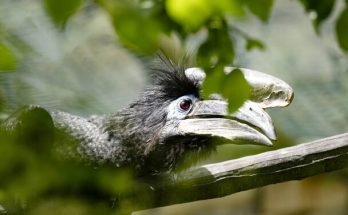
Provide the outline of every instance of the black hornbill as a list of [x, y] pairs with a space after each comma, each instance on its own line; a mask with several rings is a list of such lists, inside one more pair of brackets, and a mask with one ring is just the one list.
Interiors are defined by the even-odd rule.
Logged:
[[[85, 118], [70, 114], [65, 112], [55, 111], [48, 113], [52, 117], [56, 136], [54, 146], [57, 151], [67, 157], [73, 157], [93, 164], [104, 165], [110, 165], [118, 167], [130, 167], [139, 174], [154, 174], [173, 169], [182, 159], [185, 154], [190, 153], [195, 156], [213, 151], [217, 144], [226, 143], [272, 145], [271, 139], [276, 139], [273, 125], [270, 117], [263, 109], [271, 107], [280, 107], [288, 105], [291, 101], [293, 94], [291, 87], [284, 82], [269, 75], [246, 69], [241, 69], [252, 90], [252, 98], [245, 103], [235, 114], [228, 114], [226, 101], [219, 96], [213, 96], [208, 100], [202, 100], [200, 93], [200, 86], [205, 77], [205, 73], [199, 68], [186, 68], [178, 66], [168, 61], [160, 68], [155, 69], [151, 85], [147, 87], [137, 100], [118, 112], [110, 114]], [[3, 127], [8, 131], [15, 127], [13, 118], [3, 122]], [[233, 72], [234, 68], [226, 66], [225, 73]], [[30, 107], [27, 112], [34, 110], [44, 110], [39, 107]]]

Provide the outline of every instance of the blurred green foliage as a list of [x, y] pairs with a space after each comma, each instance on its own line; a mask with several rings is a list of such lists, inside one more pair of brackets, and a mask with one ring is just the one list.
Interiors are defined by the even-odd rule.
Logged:
[[248, 9], [254, 14], [261, 20], [265, 22], [268, 20], [270, 15], [273, 4], [273, 0], [261, 0], [257, 1], [251, 0], [246, 0], [245, 3]]
[[[311, 0], [300, 0], [300, 1], [304, 6], [307, 12], [311, 14], [311, 17], [313, 21], [313, 24], [317, 32], [319, 32], [320, 27], [321, 23], [327, 19], [328, 19], [334, 8], [334, 6], [336, 2], [336, 0], [327, 0], [323, 1]], [[345, 8], [341, 13], [336, 22], [336, 33], [338, 44], [342, 50], [348, 51], [348, 39], [347, 35], [348, 31], [348, 1], [346, 0], [345, 3], [346, 3], [346, 7]]]
[[48, 15], [49, 15], [54, 23], [60, 28], [64, 28], [66, 24], [66, 23], [71, 16], [77, 12], [77, 11], [81, 6], [84, 2], [84, 0], [58, 0], [60, 1], [54, 0], [44, 0], [44, 5]]
[[342, 12], [340, 16], [337, 21], [336, 25], [337, 39], [341, 48], [347, 51], [348, 51], [348, 12], [348, 1], [346, 1], [346, 7]]
[[234, 60], [235, 54], [232, 40], [230, 38], [227, 25], [224, 21], [220, 19], [216, 19], [211, 22], [209, 26], [208, 32], [208, 36], [205, 42], [202, 43], [198, 50], [197, 57], [197, 63], [201, 66], [206, 69], [207, 73], [212, 68], [222, 67], [229, 64]]
[[7, 47], [3, 44], [0, 43], [0, 72], [8, 71], [13, 70], [16, 68], [16, 60], [14, 56], [8, 47]]
[[120, 42], [125, 46], [135, 52], [140, 53], [154, 53], [159, 47], [159, 42], [160, 36], [164, 30], [163, 25], [157, 17], [159, 12], [156, 10], [151, 10], [147, 8], [141, 7], [141, 5], [136, 3], [132, 1], [128, 1], [124, 0], [119, 1], [101, 0], [100, 3], [112, 17], [112, 22]]
[[249, 51], [255, 48], [255, 49], [259, 49], [261, 50], [265, 49], [265, 47], [263, 43], [261, 41], [253, 39], [248, 39], [245, 47], [246, 50]]
[[315, 17], [313, 17], [313, 24], [317, 31], [319, 29], [320, 25], [324, 20], [328, 18], [332, 11], [335, 3], [335, 0], [327, 0], [323, 1], [311, 0], [300, 0], [303, 5], [308, 13], [315, 12]]
[[[244, 17], [248, 11], [262, 21], [265, 22], [269, 19], [274, 1], [270, 0], [255, 1], [251, 0], [244, 1], [240, 0], [223, 0], [219, 1], [199, 0], [124, 0], [118, 1], [110, 0], [97, 0], [96, 4], [102, 7], [110, 15], [117, 36], [120, 42], [126, 47], [136, 53], [144, 55], [152, 54], [161, 50], [168, 53], [167, 44], [163, 44], [163, 38], [172, 34], [178, 35], [183, 44], [189, 36], [200, 31], [207, 31], [207, 37], [199, 46], [196, 53], [193, 53], [198, 65], [208, 71], [212, 77], [220, 77], [220, 75], [213, 75], [213, 73], [222, 73], [221, 67], [232, 64], [235, 56], [235, 50], [234, 43], [232, 39], [234, 34], [242, 33], [241, 35], [246, 41], [245, 49], [248, 51], [254, 48], [262, 50], [266, 46], [260, 41], [250, 37], [241, 31], [237, 32], [233, 31], [233, 22], [231, 22], [229, 17]], [[83, 0], [66, 1], [48, 0], [44, 1], [47, 13], [56, 25], [63, 28], [71, 15], [73, 15], [84, 2]], [[331, 13], [336, 0], [321, 1], [311, 0], [299, 0], [302, 4], [307, 12], [315, 15], [311, 17], [315, 28], [318, 32], [321, 23], [327, 19]], [[240, 91], [239, 95], [248, 95], [247, 88], [237, 88], [233, 85], [217, 80], [214, 81], [219, 82], [219, 88], [207, 84], [203, 86], [203, 91], [210, 92], [215, 92], [219, 91], [228, 100], [233, 101], [232, 95], [225, 92], [236, 91]], [[346, 35], [348, 19], [347, 10], [344, 10], [337, 22], [336, 30], [338, 42], [342, 49], [348, 50], [348, 44]], [[234, 105], [228, 110], [231, 112], [235, 111], [238, 106]], [[225, 91], [220, 89], [225, 87]]]
[[[259, 19], [264, 22], [268, 20], [272, 11], [273, 0], [252, 1], [230, 0], [213, 1], [203, 0], [132, 0], [128, 1], [99, 0], [94, 3], [105, 9], [110, 16], [117, 36], [120, 42], [126, 47], [138, 54], [147, 55], [155, 53], [161, 50], [168, 53], [168, 45], [163, 43], [164, 38], [170, 36], [173, 32], [184, 43], [189, 36], [200, 31], [207, 31], [207, 36], [199, 46], [196, 53], [192, 53], [196, 59], [197, 65], [211, 72], [208, 76], [214, 73], [221, 73], [221, 67], [232, 64], [235, 56], [235, 50], [234, 43], [232, 39], [234, 35], [239, 33], [246, 41], [245, 49], [248, 51], [254, 48], [260, 49], [264, 49], [264, 44], [260, 41], [250, 37], [241, 31], [236, 32], [229, 17], [244, 17], [247, 11], [253, 14]], [[83, 0], [62, 1], [52, 0], [43, 0], [43, 4], [47, 14], [58, 27], [64, 29], [70, 17], [77, 13], [78, 9], [84, 6], [87, 2]], [[307, 12], [310, 13], [313, 21], [314, 28], [318, 31], [322, 22], [326, 20], [332, 12], [336, 0], [321, 1], [311, 0], [299, 0], [302, 4]], [[348, 41], [347, 37], [348, 9], [344, 9], [338, 19], [336, 26], [336, 32], [338, 43], [343, 50], [348, 50]], [[0, 71], [4, 71], [13, 70], [16, 66], [16, 61], [14, 56], [6, 46], [0, 44]], [[224, 92], [244, 90], [241, 88], [238, 89], [231, 85], [221, 81], [219, 87], [227, 88], [224, 90], [220, 90], [212, 85], [207, 85], [203, 86], [203, 91], [209, 92], [214, 91], [218, 91], [222, 93], [225, 98], [232, 101], [234, 98]], [[242, 96], [249, 92], [240, 92]], [[231, 107], [230, 112], [237, 110]], [[214, 77], [219, 77], [219, 75], [211, 75]]]
[[[267, 22], [272, 12], [273, 0], [263, 0], [259, 1], [227, 0], [215, 1], [201, 0], [98, 0], [92, 3], [82, 0], [43, 0], [42, 4], [51, 20], [58, 28], [63, 30], [73, 15], [77, 15], [78, 9], [87, 4], [93, 4], [101, 7], [109, 14], [118, 39], [126, 47], [135, 53], [143, 55], [148, 55], [167, 48], [162, 42], [164, 37], [170, 37], [174, 32], [183, 44], [190, 36], [202, 31], [206, 36], [193, 54], [198, 65], [202, 67], [207, 71], [208, 75], [203, 87], [204, 94], [221, 93], [229, 102], [229, 108], [231, 112], [236, 111], [250, 95], [250, 89], [239, 69], [224, 75], [223, 67], [233, 63], [236, 51], [235, 43], [239, 42], [233, 39], [237, 33], [246, 41], [245, 49], [248, 51], [254, 48], [264, 49], [265, 45], [259, 40], [250, 37], [238, 29], [234, 28], [231, 17], [244, 17], [249, 12], [262, 22]], [[125, 213], [140, 205], [144, 205], [152, 201], [150, 197], [133, 193], [133, 187], [143, 186], [139, 181], [134, 179], [132, 172], [125, 170], [116, 170], [110, 167], [96, 168], [57, 157], [51, 150], [52, 126], [50, 117], [43, 112], [38, 111], [34, 118], [23, 116], [21, 122], [26, 122], [24, 129], [18, 130], [11, 135], [4, 131], [0, 131], [0, 203], [10, 214], [102, 214]], [[321, 25], [331, 14], [336, 0], [319, 1], [313, 0], [299, 0], [308, 13], [314, 13], [313, 21], [314, 27], [318, 31]], [[8, 43], [0, 43], [0, 72], [14, 70], [17, 66], [19, 58]], [[336, 23], [336, 32], [338, 43], [343, 50], [348, 51], [348, 1], [346, 0], [346, 7], [341, 13]], [[0, 28], [0, 42], [3, 36]], [[130, 198], [121, 198], [123, 195]], [[0, 96], [0, 106], [2, 101]]]
[[53, 147], [53, 138], [58, 135], [54, 132], [53, 122], [48, 112], [42, 108], [36, 107], [29, 107], [20, 110], [11, 117], [5, 121], [0, 129], [0, 136], [1, 144], [0, 151], [1, 155], [0, 170], [0, 205], [10, 214], [63, 214], [67, 213], [80, 214], [98, 214], [102, 212], [105, 214], [111, 214], [131, 211], [130, 206], [145, 204], [146, 202], [127, 204], [119, 199], [120, 196], [133, 196], [133, 189], [137, 186], [132, 173], [126, 169], [116, 169], [106, 165], [102, 167], [95, 167], [78, 162], [72, 159], [62, 158]]

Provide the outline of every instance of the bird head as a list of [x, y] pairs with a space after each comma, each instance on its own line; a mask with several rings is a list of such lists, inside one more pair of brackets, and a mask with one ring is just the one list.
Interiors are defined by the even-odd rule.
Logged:
[[[168, 63], [166, 67], [155, 69], [152, 83], [141, 95], [138, 100], [134, 102], [117, 114], [122, 120], [115, 129], [121, 136], [123, 146], [128, 147], [134, 156], [129, 160], [137, 160], [138, 169], [147, 172], [156, 173], [175, 168], [186, 154], [199, 158], [204, 154], [209, 154], [220, 144], [251, 144], [272, 146], [272, 140], [277, 139], [271, 117], [263, 110], [267, 108], [288, 106], [293, 98], [293, 92], [290, 86], [283, 81], [267, 74], [247, 69], [241, 69], [252, 90], [252, 96], [235, 113], [228, 113], [228, 101], [216, 95], [204, 100], [200, 95], [200, 88], [206, 74], [199, 68], [184, 68]], [[225, 73], [233, 72], [234, 68], [226, 66]]]

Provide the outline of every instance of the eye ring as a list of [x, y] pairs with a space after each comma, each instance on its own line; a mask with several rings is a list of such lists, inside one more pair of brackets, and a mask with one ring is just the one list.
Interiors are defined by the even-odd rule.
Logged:
[[190, 110], [190, 109], [192, 105], [192, 100], [187, 98], [184, 99], [179, 102], [179, 107], [182, 111], [186, 111]]

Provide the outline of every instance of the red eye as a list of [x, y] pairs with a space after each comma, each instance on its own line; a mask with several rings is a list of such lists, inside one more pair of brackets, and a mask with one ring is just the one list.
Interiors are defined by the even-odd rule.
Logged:
[[191, 107], [191, 101], [189, 100], [184, 100], [182, 101], [181, 101], [179, 105], [181, 109], [186, 111], [187, 110]]

